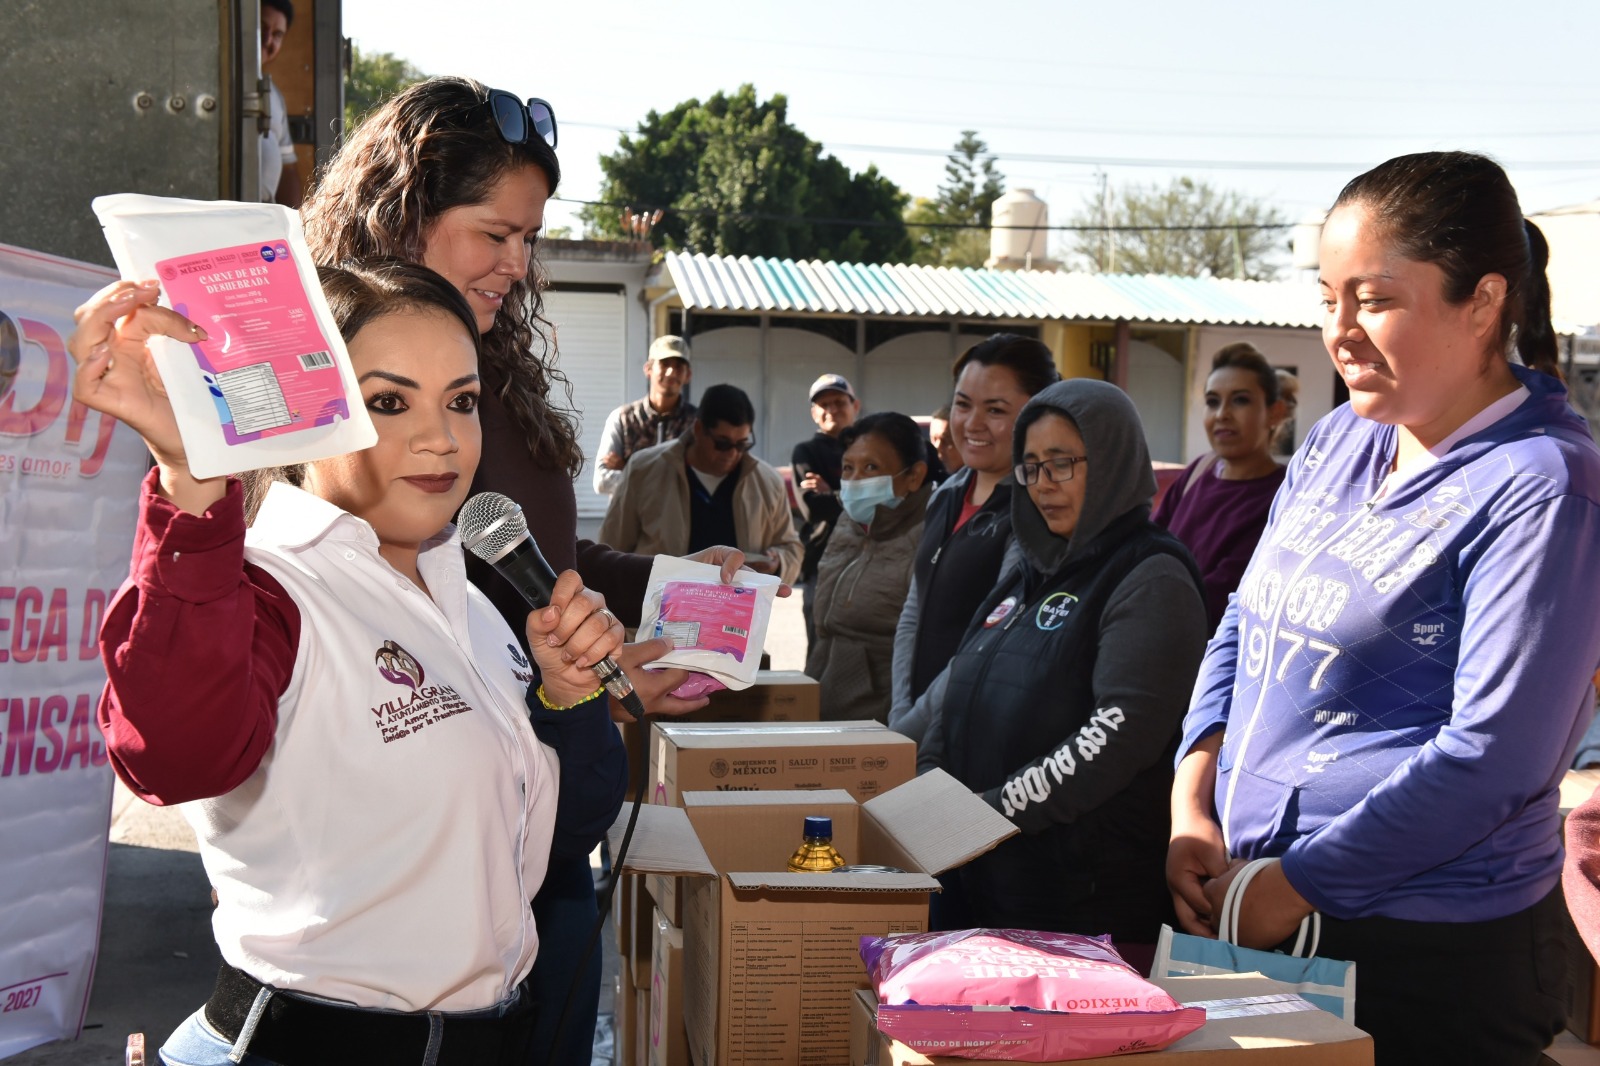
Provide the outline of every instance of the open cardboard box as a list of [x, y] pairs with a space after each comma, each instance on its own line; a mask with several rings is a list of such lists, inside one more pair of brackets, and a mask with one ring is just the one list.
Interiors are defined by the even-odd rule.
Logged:
[[[857, 801], [865, 801], [915, 777], [915, 742], [873, 721], [721, 723], [657, 722], [653, 723], [650, 774], [655, 784], [650, 801], [679, 807], [685, 793], [695, 791], [755, 791], [847, 789]], [[674, 925], [683, 925], [683, 902], [676, 877], [653, 875], [646, 880], [650, 896]]]
[[683, 793], [694, 791], [748, 791], [844, 789], [863, 802], [915, 777], [916, 742], [874, 721], [763, 723], [683, 723], [657, 720], [651, 732], [650, 772], [653, 784], [649, 802], [677, 806]]
[[[926, 930], [929, 894], [939, 888], [935, 876], [981, 855], [1018, 831], [1008, 820], [944, 772], [935, 770], [861, 804], [841, 789], [806, 792], [688, 792], [682, 808], [645, 805], [623, 867], [626, 872], [682, 876], [685, 1022], [692, 1059], [699, 1066], [782, 1066], [847, 1062], [851, 994], [867, 982], [859, 954], [859, 936]], [[785, 868], [808, 814], [832, 817], [835, 844], [849, 864], [889, 864], [907, 872], [891, 874], [791, 874]], [[618, 847], [621, 821], [613, 831], [613, 848]]]
[[[1135, 1061], [1155, 1066], [1169, 1062], [1175, 1066], [1372, 1066], [1375, 1057], [1370, 1036], [1334, 1015], [1304, 1004], [1307, 1009], [1279, 1012], [1265, 1004], [1253, 1008], [1249, 1000], [1276, 999], [1294, 991], [1292, 987], [1256, 974], [1165, 978], [1153, 980], [1181, 1003], [1208, 1003], [1208, 1023], [1164, 1050], [1140, 1055]], [[868, 988], [853, 993], [850, 1066], [1017, 1066], [1012, 1060], [974, 1059], [924, 1055], [876, 1029], [876, 1000]], [[1071, 1066], [1092, 1066], [1130, 1061], [1127, 1055], [1072, 1060]], [[1209, 1005], [1223, 1000], [1245, 1000], [1231, 1010]]]
[[725, 690], [710, 694], [708, 706], [681, 716], [653, 717], [641, 722], [629, 721], [617, 724], [628, 753], [630, 769], [628, 801], [633, 799], [635, 789], [641, 781], [649, 788], [650, 775], [648, 769], [652, 725], [659, 723], [710, 722], [766, 722], [817, 721], [820, 716], [820, 684], [799, 671], [760, 670], [751, 688], [739, 691]]

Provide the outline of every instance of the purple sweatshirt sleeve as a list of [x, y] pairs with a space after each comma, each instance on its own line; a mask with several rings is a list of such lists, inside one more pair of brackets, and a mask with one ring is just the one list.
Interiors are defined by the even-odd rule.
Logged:
[[[1227, 726], [1237, 671], [1239, 626], [1237, 597], [1230, 594], [1220, 621], [1211, 637], [1202, 660], [1189, 708], [1183, 723], [1183, 731], [1175, 765], [1180, 764], [1197, 743]], [[1277, 520], [1281, 509], [1288, 506], [1300, 459], [1298, 453], [1286, 468], [1284, 480], [1276, 492], [1261, 534], [1252, 544], [1251, 556]], [[1243, 569], [1248, 569], [1248, 558]]]
[[[1352, 808], [1291, 844], [1281, 859], [1287, 879], [1312, 905], [1334, 916], [1354, 914], [1398, 884], [1456, 858], [1498, 826], [1543, 797], [1551, 802], [1583, 725], [1577, 718], [1592, 705], [1591, 664], [1573, 662], [1573, 650], [1600, 647], [1600, 615], [1588, 598], [1571, 595], [1573, 575], [1600, 572], [1600, 506], [1579, 496], [1563, 496], [1534, 505], [1500, 526], [1472, 564], [1465, 580], [1459, 660], [1455, 675], [1451, 721]], [[1429, 831], [1417, 832], [1418, 817], [1429, 817]]]
[[129, 578], [107, 611], [99, 639], [108, 679], [97, 714], [117, 773], [133, 792], [152, 804], [164, 805], [225, 794], [251, 776], [273, 741], [278, 701], [293, 673], [301, 619], [293, 601], [269, 574], [244, 562], [243, 490], [231, 479], [226, 495], [200, 516], [184, 512], [156, 493], [154, 470], [145, 480]]

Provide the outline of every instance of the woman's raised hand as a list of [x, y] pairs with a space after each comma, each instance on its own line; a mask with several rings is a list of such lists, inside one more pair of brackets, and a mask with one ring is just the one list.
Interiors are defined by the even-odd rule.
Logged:
[[561, 572], [552, 591], [549, 606], [531, 613], [526, 626], [531, 653], [539, 668], [546, 697], [557, 706], [572, 706], [599, 688], [599, 681], [591, 667], [605, 658], [614, 657], [623, 644], [624, 627], [605, 607], [604, 596], [585, 587], [575, 570]]
[[76, 328], [67, 346], [77, 366], [73, 386], [74, 398], [90, 408], [113, 416], [140, 434], [158, 463], [166, 470], [188, 471], [173, 409], [146, 341], [157, 334], [190, 343], [207, 337], [198, 326], [170, 309], [157, 306], [159, 283], [120, 280], [102, 289], [75, 311]]

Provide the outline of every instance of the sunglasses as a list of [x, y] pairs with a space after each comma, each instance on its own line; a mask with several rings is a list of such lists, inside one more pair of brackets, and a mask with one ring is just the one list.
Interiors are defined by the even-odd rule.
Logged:
[[503, 90], [491, 89], [487, 100], [479, 106], [488, 108], [503, 139], [510, 144], [527, 144], [534, 135], [542, 138], [553, 150], [557, 145], [558, 135], [553, 109], [548, 102], [538, 98], [529, 98], [525, 102], [511, 93]]
[[717, 452], [724, 452], [736, 450], [742, 453], [747, 453], [753, 449], [756, 442], [753, 436], [737, 441], [729, 440], [721, 437], [709, 436], [710, 441]]

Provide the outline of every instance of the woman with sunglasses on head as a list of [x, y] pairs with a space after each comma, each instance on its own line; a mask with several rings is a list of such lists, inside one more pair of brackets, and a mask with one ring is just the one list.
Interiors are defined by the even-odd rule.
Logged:
[[918, 767], [940, 766], [986, 799], [1022, 832], [955, 872], [966, 914], [941, 914], [940, 927], [986, 926], [1043, 929], [1083, 934], [1110, 934], [1127, 961], [1147, 971], [1162, 922], [1172, 913], [1161, 879], [1166, 850], [1172, 755], [1206, 636], [1199, 577], [1184, 546], [1149, 520], [1155, 483], [1139, 417], [1126, 393], [1106, 382], [1077, 378], [1049, 386], [1032, 398], [1018, 416], [1010, 444], [1017, 484], [1010, 507], [1016, 549], [943, 675], [929, 691], [931, 716]]
[[[124, 421], [144, 438], [158, 466], [145, 481], [130, 580], [108, 609], [99, 637], [108, 677], [99, 720], [119, 776], [149, 803], [183, 803], [218, 901], [213, 923], [224, 964], [211, 1000], [174, 1033], [160, 1053], [173, 1066], [309, 1066], [331, 1062], [466, 1066], [523, 1066], [531, 1049], [533, 1003], [524, 979], [544, 945], [527, 906], [552, 854], [584, 854], [594, 833], [612, 820], [626, 782], [626, 759], [590, 665], [619, 652], [623, 629], [570, 569], [559, 577], [548, 609], [522, 619], [534, 669], [493, 607], [469, 585], [451, 518], [466, 497], [480, 455], [478, 335], [471, 310], [455, 288], [426, 268], [392, 260], [322, 270], [321, 281], [378, 436], [371, 449], [237, 478], [195, 478], [146, 339], [157, 334], [189, 340], [198, 328], [157, 303], [157, 283], [115, 282], [82, 306], [71, 342], [76, 400]], [[558, 768], [558, 758], [575, 747], [587, 761]]]
[[905, 600], [930, 494], [926, 441], [914, 420], [900, 413], [876, 413], [863, 418], [841, 432], [838, 443], [843, 447], [839, 500], [844, 511], [818, 564], [815, 616], [818, 636], [806, 660], [806, 673], [819, 681], [824, 719], [886, 721], [890, 706], [893, 641], [901, 606]]
[[[321, 263], [383, 254], [425, 264], [454, 284], [472, 308], [481, 336], [483, 458], [471, 490], [500, 492], [520, 504], [535, 540], [555, 570], [576, 569], [626, 625], [636, 625], [651, 560], [577, 539], [576, 497], [571, 481], [583, 464], [568, 385], [555, 366], [540, 297], [544, 279], [535, 254], [547, 202], [559, 183], [555, 120], [551, 106], [455, 77], [437, 77], [409, 87], [367, 115], [330, 162], [302, 209], [307, 241]], [[542, 1036], [548, 1044], [598, 911], [587, 858], [554, 862], [535, 906], [546, 945], [534, 973]], [[587, 1064], [598, 1009], [600, 958], [591, 958], [553, 1063]], [[629, 649], [622, 658], [648, 711], [674, 714], [703, 704], [666, 695], [688, 677], [683, 671], [640, 672], [638, 654]], [[529, 607], [512, 585], [475, 557], [467, 558], [468, 573], [518, 634]], [[731, 573], [743, 558], [721, 549], [705, 555]]]
[[1168, 877], [1183, 928], [1205, 936], [1241, 860], [1271, 860], [1245, 889], [1240, 940], [1264, 949], [1282, 943], [1313, 910], [1322, 912], [1320, 955], [1357, 963], [1356, 1024], [1373, 1035], [1377, 1062], [1535, 1063], [1564, 1023], [1565, 960], [1557, 788], [1595, 703], [1590, 679], [1600, 654], [1600, 616], [1584, 578], [1600, 570], [1600, 453], [1558, 381], [1512, 362], [1515, 346], [1550, 329], [1544, 240], [1522, 214], [1511, 181], [1495, 162], [1472, 153], [1435, 152], [1394, 158], [1346, 184], [1323, 227], [1320, 261], [1325, 346], [1352, 399], [1316, 425], [1292, 461], [1255, 555], [1207, 655], [1189, 712], [1174, 792]]

